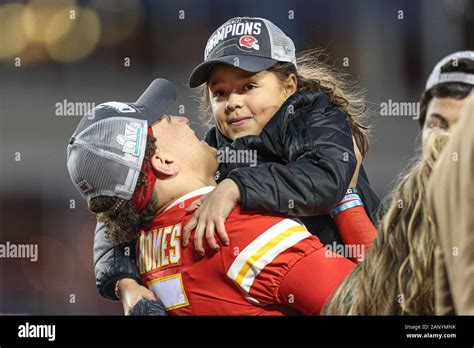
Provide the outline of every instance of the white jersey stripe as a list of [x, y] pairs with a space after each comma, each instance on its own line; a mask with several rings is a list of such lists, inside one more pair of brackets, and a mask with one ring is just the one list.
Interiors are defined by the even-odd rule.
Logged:
[[259, 259], [255, 262], [246, 274], [241, 284], [241, 288], [247, 293], [249, 293], [251, 287], [256, 277], [258, 276], [262, 269], [272, 262], [278, 255], [299, 242], [300, 241], [311, 236], [311, 233], [307, 232], [296, 232], [286, 238], [279, 243], [274, 247], [268, 251]]
[[264, 232], [241, 251], [232, 264], [227, 274], [230, 278], [234, 280], [237, 276], [244, 265], [250, 257], [254, 254], [262, 247], [279, 234], [292, 227], [299, 226], [302, 225], [293, 220], [289, 219], [284, 219], [271, 227]]

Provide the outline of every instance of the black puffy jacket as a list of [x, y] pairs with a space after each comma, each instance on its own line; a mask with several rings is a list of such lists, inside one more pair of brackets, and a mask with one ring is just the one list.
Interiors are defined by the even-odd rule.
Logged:
[[[287, 100], [267, 124], [260, 135], [243, 137], [232, 142], [220, 133], [216, 128], [212, 128], [205, 136], [205, 141], [210, 145], [221, 150], [221, 153], [254, 150], [257, 155], [257, 166], [250, 167], [248, 163], [238, 163], [220, 162], [216, 180], [219, 182], [225, 178], [230, 178], [236, 182], [241, 192], [241, 205], [245, 210], [262, 211], [282, 215], [297, 216], [313, 234], [317, 235], [323, 244], [342, 243], [337, 227], [328, 214], [331, 209], [342, 199], [353, 175], [356, 165], [351, 132], [345, 113], [333, 105], [326, 94], [298, 91]], [[131, 252], [129, 257], [125, 256], [126, 246], [113, 247], [104, 237], [104, 226], [98, 225], [94, 245], [96, 284], [101, 294], [106, 298], [115, 299], [113, 285], [117, 279], [126, 277], [135, 279], [140, 282], [134, 257], [136, 252]], [[361, 167], [357, 187], [369, 215], [373, 218], [380, 202], [375, 193], [371, 190], [365, 171]]]

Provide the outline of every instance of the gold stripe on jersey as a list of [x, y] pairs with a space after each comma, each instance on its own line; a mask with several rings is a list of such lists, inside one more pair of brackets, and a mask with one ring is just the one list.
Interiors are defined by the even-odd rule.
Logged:
[[308, 230], [303, 226], [295, 226], [281, 233], [272, 239], [266, 244], [257, 251], [249, 258], [241, 269], [236, 278], [235, 277], [235, 282], [241, 286], [244, 277], [252, 266], [266, 253], [272, 248], [274, 247], [284, 239], [296, 232], [304, 232]]
[[272, 262], [277, 256], [303, 239], [307, 238], [311, 235], [304, 226], [291, 219], [286, 219], [281, 221], [265, 231], [245, 248], [241, 251], [232, 264], [227, 274], [232, 280], [248, 294], [255, 279], [263, 268]]

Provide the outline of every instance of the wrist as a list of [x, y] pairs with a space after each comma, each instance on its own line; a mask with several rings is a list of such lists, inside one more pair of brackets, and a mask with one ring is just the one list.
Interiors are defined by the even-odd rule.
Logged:
[[223, 181], [226, 181], [226, 186], [227, 184], [230, 194], [230, 195], [237, 203], [241, 203], [240, 190], [238, 186], [234, 180], [228, 178]]
[[118, 299], [121, 299], [123, 296], [124, 291], [125, 293], [126, 288], [132, 285], [138, 285], [138, 284], [134, 279], [128, 278], [120, 278], [122, 279], [118, 279], [115, 284], [115, 294]]
[[364, 205], [358, 193], [355, 193], [358, 191], [351, 191], [351, 189], [348, 189], [346, 194], [339, 204], [331, 210], [330, 215], [333, 218], [344, 211], [351, 208]]

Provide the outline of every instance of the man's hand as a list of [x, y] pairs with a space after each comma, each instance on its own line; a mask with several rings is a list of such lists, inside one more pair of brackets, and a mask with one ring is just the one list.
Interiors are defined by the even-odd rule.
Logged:
[[210, 248], [216, 252], [220, 247], [216, 240], [215, 236], [216, 230], [221, 242], [225, 245], [229, 245], [229, 239], [224, 225], [227, 218], [233, 210], [240, 202], [240, 192], [236, 183], [230, 179], [225, 179], [211, 192], [192, 203], [189, 207], [185, 208], [185, 212], [194, 212], [193, 216], [185, 226], [182, 239], [184, 248], [188, 245], [190, 236], [193, 229], [195, 229], [194, 238], [194, 246], [197, 253], [202, 256], [205, 252], [203, 241], [204, 234]]
[[143, 286], [138, 284], [134, 279], [125, 278], [118, 280], [117, 288], [117, 296], [121, 299], [123, 306], [125, 315], [129, 315], [130, 311], [137, 302], [141, 299], [153, 300], [157, 300], [153, 292]]

